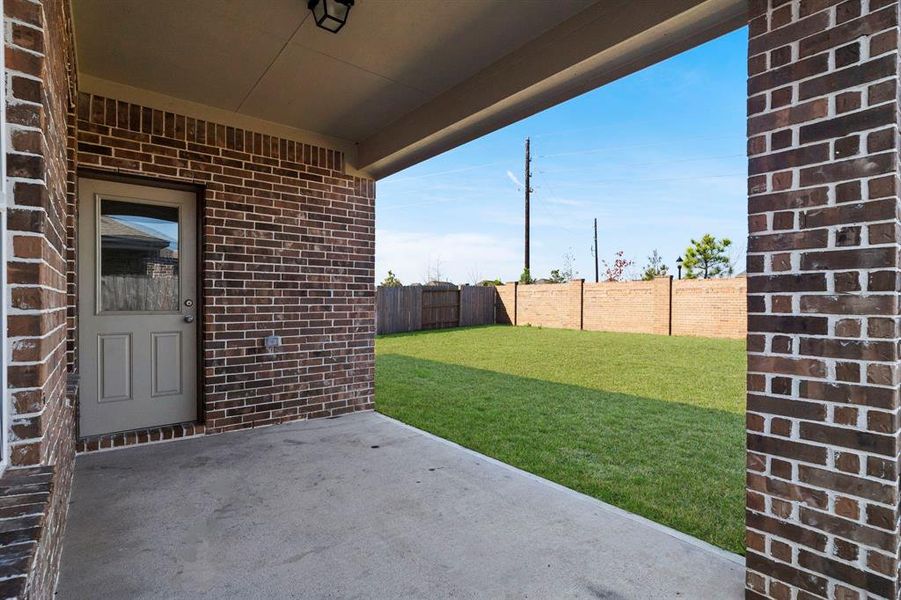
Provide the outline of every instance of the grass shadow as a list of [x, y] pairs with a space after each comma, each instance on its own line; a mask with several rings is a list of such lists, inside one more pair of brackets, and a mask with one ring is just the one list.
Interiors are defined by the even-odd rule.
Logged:
[[527, 377], [389, 352], [379, 352], [376, 363], [376, 407], [380, 412], [525, 470], [738, 553], [744, 554], [745, 426], [743, 413]]
[[483, 325], [475, 325], [456, 327], [449, 327], [430, 329], [426, 329], [404, 332], [389, 333], [377, 334], [376, 340], [387, 339], [406, 338], [432, 336], [444, 334], [450, 334], [451, 335], [455, 333], [489, 329], [498, 327], [498, 324], [485, 324]]

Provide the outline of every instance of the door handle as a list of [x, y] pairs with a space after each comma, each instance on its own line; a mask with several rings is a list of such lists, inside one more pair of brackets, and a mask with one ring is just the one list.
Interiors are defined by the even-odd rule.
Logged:
[[193, 323], [194, 321], [194, 316], [192, 315], [185, 315], [183, 318], [186, 323]]

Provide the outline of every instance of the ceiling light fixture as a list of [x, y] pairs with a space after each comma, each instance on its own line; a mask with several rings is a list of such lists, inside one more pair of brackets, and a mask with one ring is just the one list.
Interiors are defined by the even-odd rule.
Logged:
[[354, 4], [354, 0], [308, 0], [308, 7], [311, 11], [317, 26], [333, 33], [339, 32], [346, 23], [351, 8]]

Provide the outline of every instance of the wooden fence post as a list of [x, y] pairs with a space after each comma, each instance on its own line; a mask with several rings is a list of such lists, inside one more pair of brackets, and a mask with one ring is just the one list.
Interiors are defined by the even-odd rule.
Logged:
[[412, 330], [417, 331], [422, 329], [423, 295], [423, 287], [419, 285], [415, 285], [411, 287], [414, 291], [413, 309], [411, 309], [411, 313], [417, 319]]

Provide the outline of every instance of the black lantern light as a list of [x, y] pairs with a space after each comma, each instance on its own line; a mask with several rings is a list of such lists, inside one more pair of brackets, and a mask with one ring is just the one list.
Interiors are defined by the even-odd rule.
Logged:
[[351, 8], [354, 4], [354, 0], [308, 0], [308, 7], [311, 11], [317, 26], [333, 33], [337, 33], [346, 24], [349, 14]]
[[676, 261], [678, 274], [678, 279], [681, 280], [681, 276], [683, 260], [681, 256], [679, 256]]

